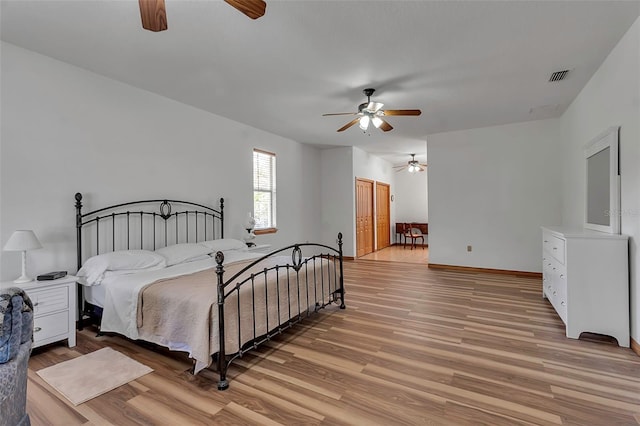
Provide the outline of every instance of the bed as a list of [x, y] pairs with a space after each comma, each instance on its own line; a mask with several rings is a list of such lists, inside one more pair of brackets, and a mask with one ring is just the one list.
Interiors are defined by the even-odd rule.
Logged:
[[97, 323], [100, 333], [113, 332], [129, 338], [150, 342], [174, 350], [187, 352], [194, 362], [193, 373], [213, 365], [220, 376], [217, 386], [220, 391], [228, 388], [227, 370], [233, 361], [313, 314], [331, 305], [344, 310], [342, 235], [338, 234], [337, 247], [314, 243], [297, 243], [263, 254], [249, 251], [243, 241], [224, 237], [224, 198], [214, 207], [192, 202], [165, 199], [125, 202], [83, 213], [83, 196], [78, 192], [75, 197], [77, 241], [79, 329], [89, 322]]

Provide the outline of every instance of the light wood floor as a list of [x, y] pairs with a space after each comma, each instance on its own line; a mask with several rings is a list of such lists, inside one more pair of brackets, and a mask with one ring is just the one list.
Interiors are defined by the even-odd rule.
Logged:
[[429, 250], [428, 246], [418, 247], [412, 249], [411, 246], [393, 245], [358, 258], [358, 260], [376, 260], [398, 262], [426, 264], [428, 263], [429, 255]]
[[[541, 280], [508, 276], [429, 270], [426, 266], [359, 260], [345, 263], [346, 310], [329, 310], [236, 363], [231, 370], [231, 388], [221, 393], [215, 389], [215, 373], [206, 371], [193, 378], [187, 371], [191, 365], [184, 356], [150, 349], [118, 337], [96, 337], [88, 329], [78, 334], [78, 346], [70, 349], [61, 344], [35, 351], [29, 363], [28, 408], [33, 425], [153, 425], [227, 424], [248, 425], [328, 425], [339, 424], [366, 425], [629, 425], [640, 424], [640, 359], [630, 350], [605, 342], [565, 339], [563, 325], [548, 302], [541, 298]], [[34, 371], [97, 349], [108, 345], [153, 368], [154, 372], [75, 408], [39, 378]]]

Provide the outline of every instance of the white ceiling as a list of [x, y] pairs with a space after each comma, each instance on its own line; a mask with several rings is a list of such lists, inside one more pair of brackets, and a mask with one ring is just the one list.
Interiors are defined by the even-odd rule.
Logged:
[[[221, 0], [166, 0], [169, 30], [157, 34], [142, 29], [137, 0], [1, 1], [1, 36], [3, 40], [126, 83], [296, 141], [322, 146], [356, 146], [398, 164], [410, 159], [407, 154], [415, 152], [419, 161], [426, 161], [426, 142], [428, 134], [560, 116], [640, 13], [639, 1], [351, 1], [269, 0], [265, 16], [253, 22]], [[369, 136], [355, 126], [340, 134], [335, 131], [350, 120], [350, 116], [322, 117], [322, 113], [355, 111], [365, 98], [361, 90], [368, 86], [377, 89], [373, 97], [390, 109], [421, 108], [421, 117], [388, 117], [395, 129], [386, 133], [374, 129]], [[567, 81], [548, 83], [552, 71], [571, 69]]]

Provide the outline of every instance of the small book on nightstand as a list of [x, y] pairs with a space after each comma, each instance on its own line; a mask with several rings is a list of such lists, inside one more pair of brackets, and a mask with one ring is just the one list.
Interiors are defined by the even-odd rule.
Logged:
[[37, 276], [37, 280], [40, 281], [56, 280], [64, 277], [67, 275], [67, 271], [53, 271], [55, 272], [51, 272], [40, 275]]

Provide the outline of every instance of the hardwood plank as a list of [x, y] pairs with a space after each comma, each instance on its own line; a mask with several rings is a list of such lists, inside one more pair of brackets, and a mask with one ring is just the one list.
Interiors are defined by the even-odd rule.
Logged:
[[[224, 392], [216, 391], [217, 373], [206, 368], [195, 377], [189, 373], [192, 363], [185, 354], [111, 335], [97, 337], [90, 327], [77, 334], [77, 347], [70, 348], [58, 343], [34, 350], [29, 363], [28, 408], [33, 426], [59, 424], [70, 425], [231, 424], [238, 425], [285, 424], [330, 425], [355, 424], [519, 425], [546, 424], [581, 425], [640, 424], [640, 358], [632, 350], [601, 341], [566, 339], [562, 322], [546, 299], [542, 299], [540, 279], [499, 274], [429, 269], [422, 264], [364, 261], [345, 262], [346, 311], [331, 307], [238, 360], [229, 370], [230, 388]], [[153, 372], [75, 408], [34, 373], [40, 369], [109, 346], [153, 368]]]
[[86, 423], [88, 419], [70, 406], [56, 394], [51, 393], [52, 388], [39, 378], [33, 371], [28, 371], [27, 398], [27, 408], [32, 424], [51, 425], [55, 424], [76, 425], [80, 425]]

